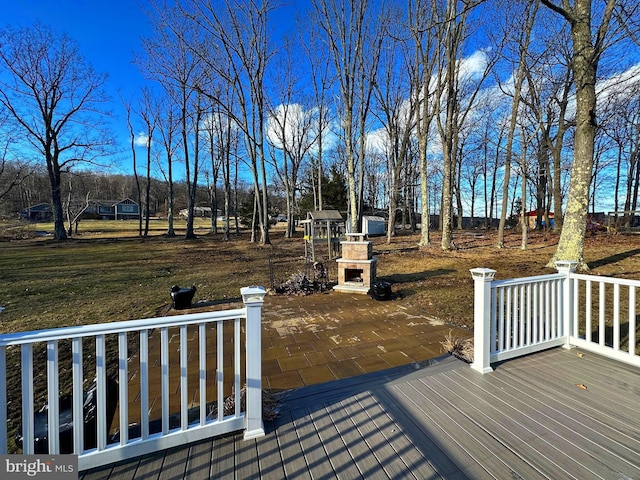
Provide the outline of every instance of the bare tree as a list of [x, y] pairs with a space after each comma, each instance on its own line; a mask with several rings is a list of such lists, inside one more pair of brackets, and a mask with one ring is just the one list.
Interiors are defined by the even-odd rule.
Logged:
[[[557, 249], [548, 266], [553, 267], [556, 260], [570, 260], [578, 262], [580, 269], [588, 269], [584, 259], [584, 246], [589, 200], [589, 195], [594, 159], [594, 145], [597, 126], [596, 85], [598, 65], [606, 47], [611, 40], [610, 29], [613, 18], [622, 19], [615, 12], [616, 5], [624, 6], [620, 0], [608, 0], [594, 18], [591, 0], [563, 0], [559, 3], [549, 0], [541, 0], [542, 4], [561, 16], [570, 25], [573, 51], [572, 64], [575, 84], [576, 106], [576, 128], [574, 140], [574, 155], [566, 211], [563, 221], [563, 226]], [[621, 8], [619, 14], [624, 15], [625, 9]]]
[[434, 51], [437, 35], [433, 34], [437, 24], [435, 20], [434, 10], [436, 3], [429, 0], [417, 0], [409, 3], [409, 25], [415, 46], [415, 77], [414, 93], [417, 97], [418, 106], [415, 110], [416, 119], [415, 134], [418, 144], [418, 157], [420, 177], [421, 225], [421, 238], [419, 242], [419, 246], [430, 246], [430, 241], [429, 177], [428, 172], [427, 149], [431, 125], [436, 112], [432, 98], [433, 75], [438, 57]]
[[224, 103], [216, 91], [201, 90], [211, 99], [216, 100], [243, 133], [254, 183], [256, 214], [260, 228], [261, 236], [260, 243], [269, 245], [269, 210], [265, 148], [265, 120], [267, 101], [264, 82], [266, 69], [273, 55], [268, 36], [268, 25], [269, 15], [275, 7], [269, 0], [260, 2], [253, 0], [246, 2], [234, 0], [212, 2], [203, 0], [189, 0], [181, 11], [198, 29], [202, 42], [194, 42], [190, 47], [216, 76], [229, 84], [233, 91], [233, 105]]
[[200, 97], [206, 81], [200, 57], [194, 52], [193, 47], [199, 44], [200, 33], [190, 21], [184, 17], [179, 7], [171, 7], [164, 4], [154, 3], [149, 14], [155, 27], [150, 37], [143, 39], [144, 55], [135, 59], [140, 68], [161, 84], [176, 106], [176, 110], [181, 142], [187, 188], [187, 218], [185, 238], [195, 238], [194, 230], [195, 192], [197, 185], [199, 162], [199, 151], [198, 118], [202, 118], [202, 101]]
[[341, 121], [345, 146], [345, 154], [349, 200], [350, 227], [353, 232], [359, 231], [362, 212], [366, 147], [366, 132], [367, 122], [371, 112], [371, 102], [385, 30], [385, 23], [388, 19], [387, 3], [383, 1], [353, 0], [313, 0], [314, 20], [322, 31], [333, 64], [334, 72], [339, 86], [342, 116]]
[[0, 113], [0, 200], [7, 196], [12, 190], [21, 183], [30, 172], [29, 162], [20, 159], [20, 154], [16, 155], [12, 152], [14, 148], [19, 151], [16, 147], [20, 144], [17, 140], [18, 132], [7, 111], [4, 108]]
[[485, 52], [478, 52], [483, 58], [483, 71], [477, 76], [463, 71], [462, 50], [464, 42], [467, 37], [468, 20], [473, 8], [477, 7], [478, 2], [458, 4], [457, 0], [445, 0], [444, 4], [433, 8], [440, 20], [438, 31], [439, 53], [439, 71], [436, 81], [436, 111], [442, 111], [443, 115], [435, 115], [436, 123], [442, 144], [443, 170], [443, 179], [441, 213], [442, 233], [441, 250], [450, 250], [454, 248], [452, 229], [453, 200], [458, 177], [456, 170], [459, 147], [459, 133], [474, 105], [482, 83], [491, 70], [492, 64]]
[[174, 222], [174, 210], [175, 200], [173, 170], [173, 165], [177, 147], [176, 138], [178, 128], [178, 124], [176, 120], [175, 106], [169, 97], [165, 95], [163, 99], [158, 105], [158, 115], [161, 120], [158, 123], [159, 142], [161, 143], [166, 162], [158, 161], [158, 165], [167, 185], [167, 217], [168, 225], [167, 236], [171, 237], [175, 237]]
[[[138, 174], [136, 143], [136, 134], [132, 121], [132, 108], [131, 103], [123, 100], [123, 104], [126, 112], [126, 119], [129, 132], [131, 155], [132, 153], [132, 167], [134, 175], [136, 187], [136, 200], [140, 208], [142, 208], [141, 195], [141, 186]], [[142, 215], [138, 215], [138, 236], [142, 237]]]
[[315, 165], [316, 175], [311, 174], [311, 179], [314, 186], [314, 210], [322, 210], [324, 207], [323, 190], [324, 168], [325, 138], [329, 132], [329, 127], [331, 120], [331, 114], [328, 104], [332, 82], [330, 74], [330, 57], [323, 54], [322, 43], [319, 33], [313, 30], [318, 26], [311, 23], [308, 43], [302, 42], [309, 64], [309, 73], [313, 86], [313, 96], [317, 113], [316, 117], [317, 123], [314, 127], [318, 134], [311, 156], [311, 161]]
[[299, 73], [301, 66], [295, 61], [293, 52], [286, 47], [281, 58], [274, 70], [272, 83], [275, 96], [278, 100], [278, 105], [268, 105], [268, 112], [266, 132], [266, 137], [272, 148], [272, 165], [285, 190], [287, 226], [284, 237], [292, 238], [295, 231], [295, 222], [296, 196], [298, 189], [299, 173], [304, 161], [308, 159], [311, 151], [317, 144], [317, 140], [321, 135], [321, 131], [315, 128], [322, 124], [316, 119], [318, 110], [312, 107], [306, 108], [304, 104], [296, 102], [296, 98], [300, 96], [300, 89], [297, 85], [300, 81]]
[[157, 125], [159, 113], [157, 103], [153, 97], [152, 92], [147, 88], [143, 88], [141, 97], [139, 100], [138, 113], [144, 125], [145, 130], [142, 138], [146, 152], [146, 175], [145, 194], [144, 211], [145, 219], [143, 235], [148, 237], [150, 216], [151, 212], [150, 205], [151, 174], [152, 156], [152, 142], [154, 133]]
[[399, 203], [402, 183], [408, 178], [404, 175], [409, 169], [411, 139], [414, 129], [416, 111], [419, 106], [421, 89], [417, 77], [418, 73], [415, 58], [409, 47], [410, 36], [403, 35], [400, 10], [390, 12], [394, 17], [390, 22], [390, 31], [395, 26], [398, 30], [390, 32], [388, 43], [381, 53], [380, 67], [377, 81], [373, 87], [379, 109], [378, 117], [384, 128], [384, 142], [386, 143], [388, 196], [388, 216], [387, 243], [390, 243], [395, 231], [396, 215]]
[[[537, 0], [527, 2], [521, 14], [515, 17], [517, 21], [508, 25], [506, 34], [508, 42], [512, 42], [517, 56], [515, 73], [513, 81], [513, 91], [505, 151], [505, 164], [503, 186], [501, 215], [498, 229], [497, 248], [504, 248], [504, 231], [506, 223], [508, 208], [511, 166], [514, 153], [514, 143], [523, 87], [526, 80], [527, 65], [526, 58], [531, 40], [531, 36], [539, 4]], [[524, 21], [525, 29], [512, 29], [510, 25], [522, 25]], [[510, 39], [512, 30], [516, 32], [516, 39]], [[526, 207], [524, 199], [522, 204]]]
[[[563, 201], [562, 186], [563, 172], [566, 168], [562, 158], [569, 129], [575, 125], [574, 119], [569, 117], [569, 102], [573, 89], [573, 78], [571, 66], [568, 28], [557, 28], [546, 15], [544, 21], [544, 34], [538, 30], [538, 44], [542, 45], [538, 52], [529, 51], [525, 73], [527, 77], [527, 95], [520, 98], [537, 120], [543, 141], [540, 145], [539, 155], [542, 155], [543, 162], [538, 173], [540, 177], [538, 199], [539, 223], [545, 215], [545, 224], [549, 226], [549, 211], [553, 202], [554, 219], [553, 226], [554, 231], [561, 231], [563, 222]], [[551, 188], [547, 188], [546, 206], [544, 200], [543, 183], [551, 182]], [[552, 165], [548, 161], [548, 155], [552, 156]]]
[[45, 158], [51, 189], [51, 199], [54, 216], [54, 239], [67, 239], [64, 223], [61, 189], [61, 174], [80, 163], [95, 162], [97, 158], [108, 153], [112, 142], [103, 121], [107, 113], [103, 106], [107, 99], [102, 90], [107, 76], [95, 72], [80, 54], [77, 45], [65, 35], [57, 35], [51, 28], [38, 24], [31, 27], [18, 29], [8, 28], [0, 31], [0, 66], [3, 70], [0, 76], [0, 104], [5, 108], [27, 135], [28, 146]]

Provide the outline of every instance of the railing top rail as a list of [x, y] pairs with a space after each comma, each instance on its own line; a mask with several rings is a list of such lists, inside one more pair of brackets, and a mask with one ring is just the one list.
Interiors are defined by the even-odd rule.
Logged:
[[165, 327], [195, 324], [206, 322], [222, 321], [240, 318], [246, 318], [246, 308], [170, 316], [98, 324], [84, 325], [43, 330], [18, 332], [0, 335], [0, 347], [30, 343], [50, 341], [107, 334], [111, 334]]
[[619, 278], [599, 276], [597, 275], [582, 274], [572, 273], [570, 278], [574, 279], [590, 281], [611, 284], [615, 284], [627, 286], [635, 286], [640, 287], [640, 280], [625, 279]]
[[560, 273], [551, 274], [535, 276], [519, 278], [494, 281], [492, 284], [492, 288], [535, 283], [547, 281], [552, 280], [556, 280], [565, 278], [565, 275]]

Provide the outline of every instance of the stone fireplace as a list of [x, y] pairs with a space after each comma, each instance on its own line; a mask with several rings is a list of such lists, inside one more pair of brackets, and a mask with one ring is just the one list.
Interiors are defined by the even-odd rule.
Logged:
[[338, 283], [333, 289], [337, 291], [351, 293], [368, 294], [372, 284], [375, 280], [377, 259], [372, 257], [372, 242], [364, 240], [364, 234], [352, 234], [346, 234], [346, 241], [341, 241], [342, 257], [337, 259], [338, 271]]

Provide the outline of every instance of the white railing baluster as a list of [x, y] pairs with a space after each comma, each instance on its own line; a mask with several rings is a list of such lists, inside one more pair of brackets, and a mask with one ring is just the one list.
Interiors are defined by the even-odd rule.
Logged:
[[532, 343], [537, 343], [540, 341], [539, 334], [540, 327], [539, 321], [540, 311], [538, 301], [539, 303], [539, 284], [535, 283], [532, 286], [532, 314], [533, 318], [532, 323]]
[[96, 396], [97, 404], [96, 413], [96, 438], [97, 444], [96, 446], [99, 451], [106, 449], [108, 432], [107, 429], [107, 390], [106, 353], [106, 340], [105, 335], [96, 335]]
[[599, 346], [605, 346], [605, 308], [606, 300], [605, 287], [605, 283], [599, 280]]
[[170, 417], [169, 408], [169, 352], [168, 329], [166, 326], [161, 329], [161, 406], [162, 428], [162, 434], [167, 435], [169, 431], [169, 415]]
[[139, 349], [140, 388], [140, 414], [141, 440], [147, 440], [149, 436], [149, 352], [148, 343], [149, 331], [145, 329], [140, 331], [139, 336], [139, 340], [140, 344]]
[[[489, 355], [495, 352], [501, 342], [500, 337], [500, 332], [503, 331], [503, 326], [498, 327], [499, 305], [497, 301], [496, 302], [498, 296], [497, 289], [490, 289], [490, 307], [489, 305], [490, 311], [489, 313], [490, 317], [490, 328], [491, 336], [489, 340]], [[499, 331], [497, 339], [496, 337], [495, 331]]]
[[128, 405], [128, 344], [126, 332], [120, 332], [118, 336], [119, 372], [118, 371], [119, 385], [119, 421], [120, 445], [123, 446], [129, 442], [128, 433], [129, 418]]
[[557, 283], [553, 281], [549, 281], [550, 289], [550, 301], [551, 325], [550, 336], [547, 338], [555, 338], [557, 334], [557, 326], [558, 318], [557, 311], [558, 307], [557, 288]]
[[512, 286], [511, 289], [513, 293], [512, 301], [511, 328], [511, 337], [512, 341], [511, 348], [514, 349], [518, 347], [519, 335], [519, 286]]
[[629, 288], [629, 305], [628, 322], [629, 326], [628, 343], [628, 352], [630, 356], [635, 356], [636, 344], [636, 287], [631, 285], [627, 288]]
[[[499, 289], [500, 295], [500, 302], [498, 305], [500, 317], [499, 328], [498, 347], [498, 351], [502, 351], [506, 349], [506, 345], [505, 341], [506, 337], [506, 331], [505, 308], [505, 291], [504, 287]], [[494, 351], [492, 347], [491, 352]]]
[[550, 336], [551, 326], [551, 305], [550, 284], [549, 280], [544, 282], [545, 296], [545, 326], [543, 340], [545, 341], [549, 340]]
[[198, 351], [199, 365], [199, 402], [200, 406], [199, 413], [200, 425], [204, 426], [206, 422], [207, 410], [207, 392], [206, 375], [207, 369], [206, 346], [206, 324], [200, 323], [198, 326], [198, 339], [199, 347]]
[[235, 415], [240, 414], [241, 394], [242, 385], [241, 368], [241, 341], [240, 320], [236, 319], [234, 323], [234, 386]]
[[613, 307], [613, 339], [612, 343], [613, 349], [617, 351], [620, 350], [620, 284], [614, 284], [613, 295], [614, 306]]
[[51, 454], [58, 454], [60, 446], [59, 443], [59, 400], [58, 353], [58, 342], [54, 340], [47, 342], [47, 399], [48, 397], [47, 406], [48, 410], [47, 414], [48, 420], [48, 452]]
[[526, 304], [525, 308], [526, 318], [526, 338], [525, 340], [528, 345], [532, 343], [532, 303], [531, 305], [532, 299], [532, 288], [531, 284], [526, 284]]
[[510, 285], [507, 289], [507, 293], [506, 306], [507, 306], [506, 313], [506, 335], [505, 350], [509, 350], [513, 348], [513, 317], [511, 309], [512, 305], [512, 288]]
[[22, 380], [22, 416], [23, 454], [34, 454], [34, 426], [35, 422], [34, 413], [33, 371], [33, 365], [32, 344], [23, 344], [21, 348]]
[[571, 300], [572, 317], [572, 329], [568, 332], [564, 332], [568, 335], [579, 336], [579, 317], [580, 313], [579, 306], [579, 280], [575, 279], [572, 279], [572, 292], [573, 296]]
[[[585, 340], [591, 342], [593, 337], [592, 324], [592, 311], [593, 307], [592, 294], [592, 280], [587, 280], [585, 285], [586, 291], [585, 298], [585, 308], [586, 312], [585, 319]], [[576, 334], [577, 337], [577, 331]]]
[[186, 324], [180, 327], [180, 356], [179, 354], [180, 362], [180, 427], [183, 431], [187, 429], [188, 425], [188, 409], [189, 405], [188, 394], [188, 346], [187, 348], [188, 333]]
[[83, 373], [83, 348], [82, 337], [74, 337], [72, 340], [72, 382], [73, 414], [73, 431], [74, 445], [73, 450], [75, 455], [80, 455], [84, 449], [84, 422]]
[[218, 421], [223, 421], [224, 393], [224, 348], [223, 325], [222, 321], [216, 324], [217, 336], [217, 364], [216, 375], [217, 407], [217, 415]]

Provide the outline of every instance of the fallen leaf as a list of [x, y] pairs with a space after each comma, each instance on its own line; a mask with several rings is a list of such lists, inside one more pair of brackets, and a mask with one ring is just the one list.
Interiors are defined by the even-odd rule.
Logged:
[[578, 353], [575, 355], [579, 358], [583, 358], [584, 356], [584, 354], [582, 353]]
[[586, 386], [583, 384], [576, 384], [576, 386], [582, 389], [587, 390], [587, 386]]

